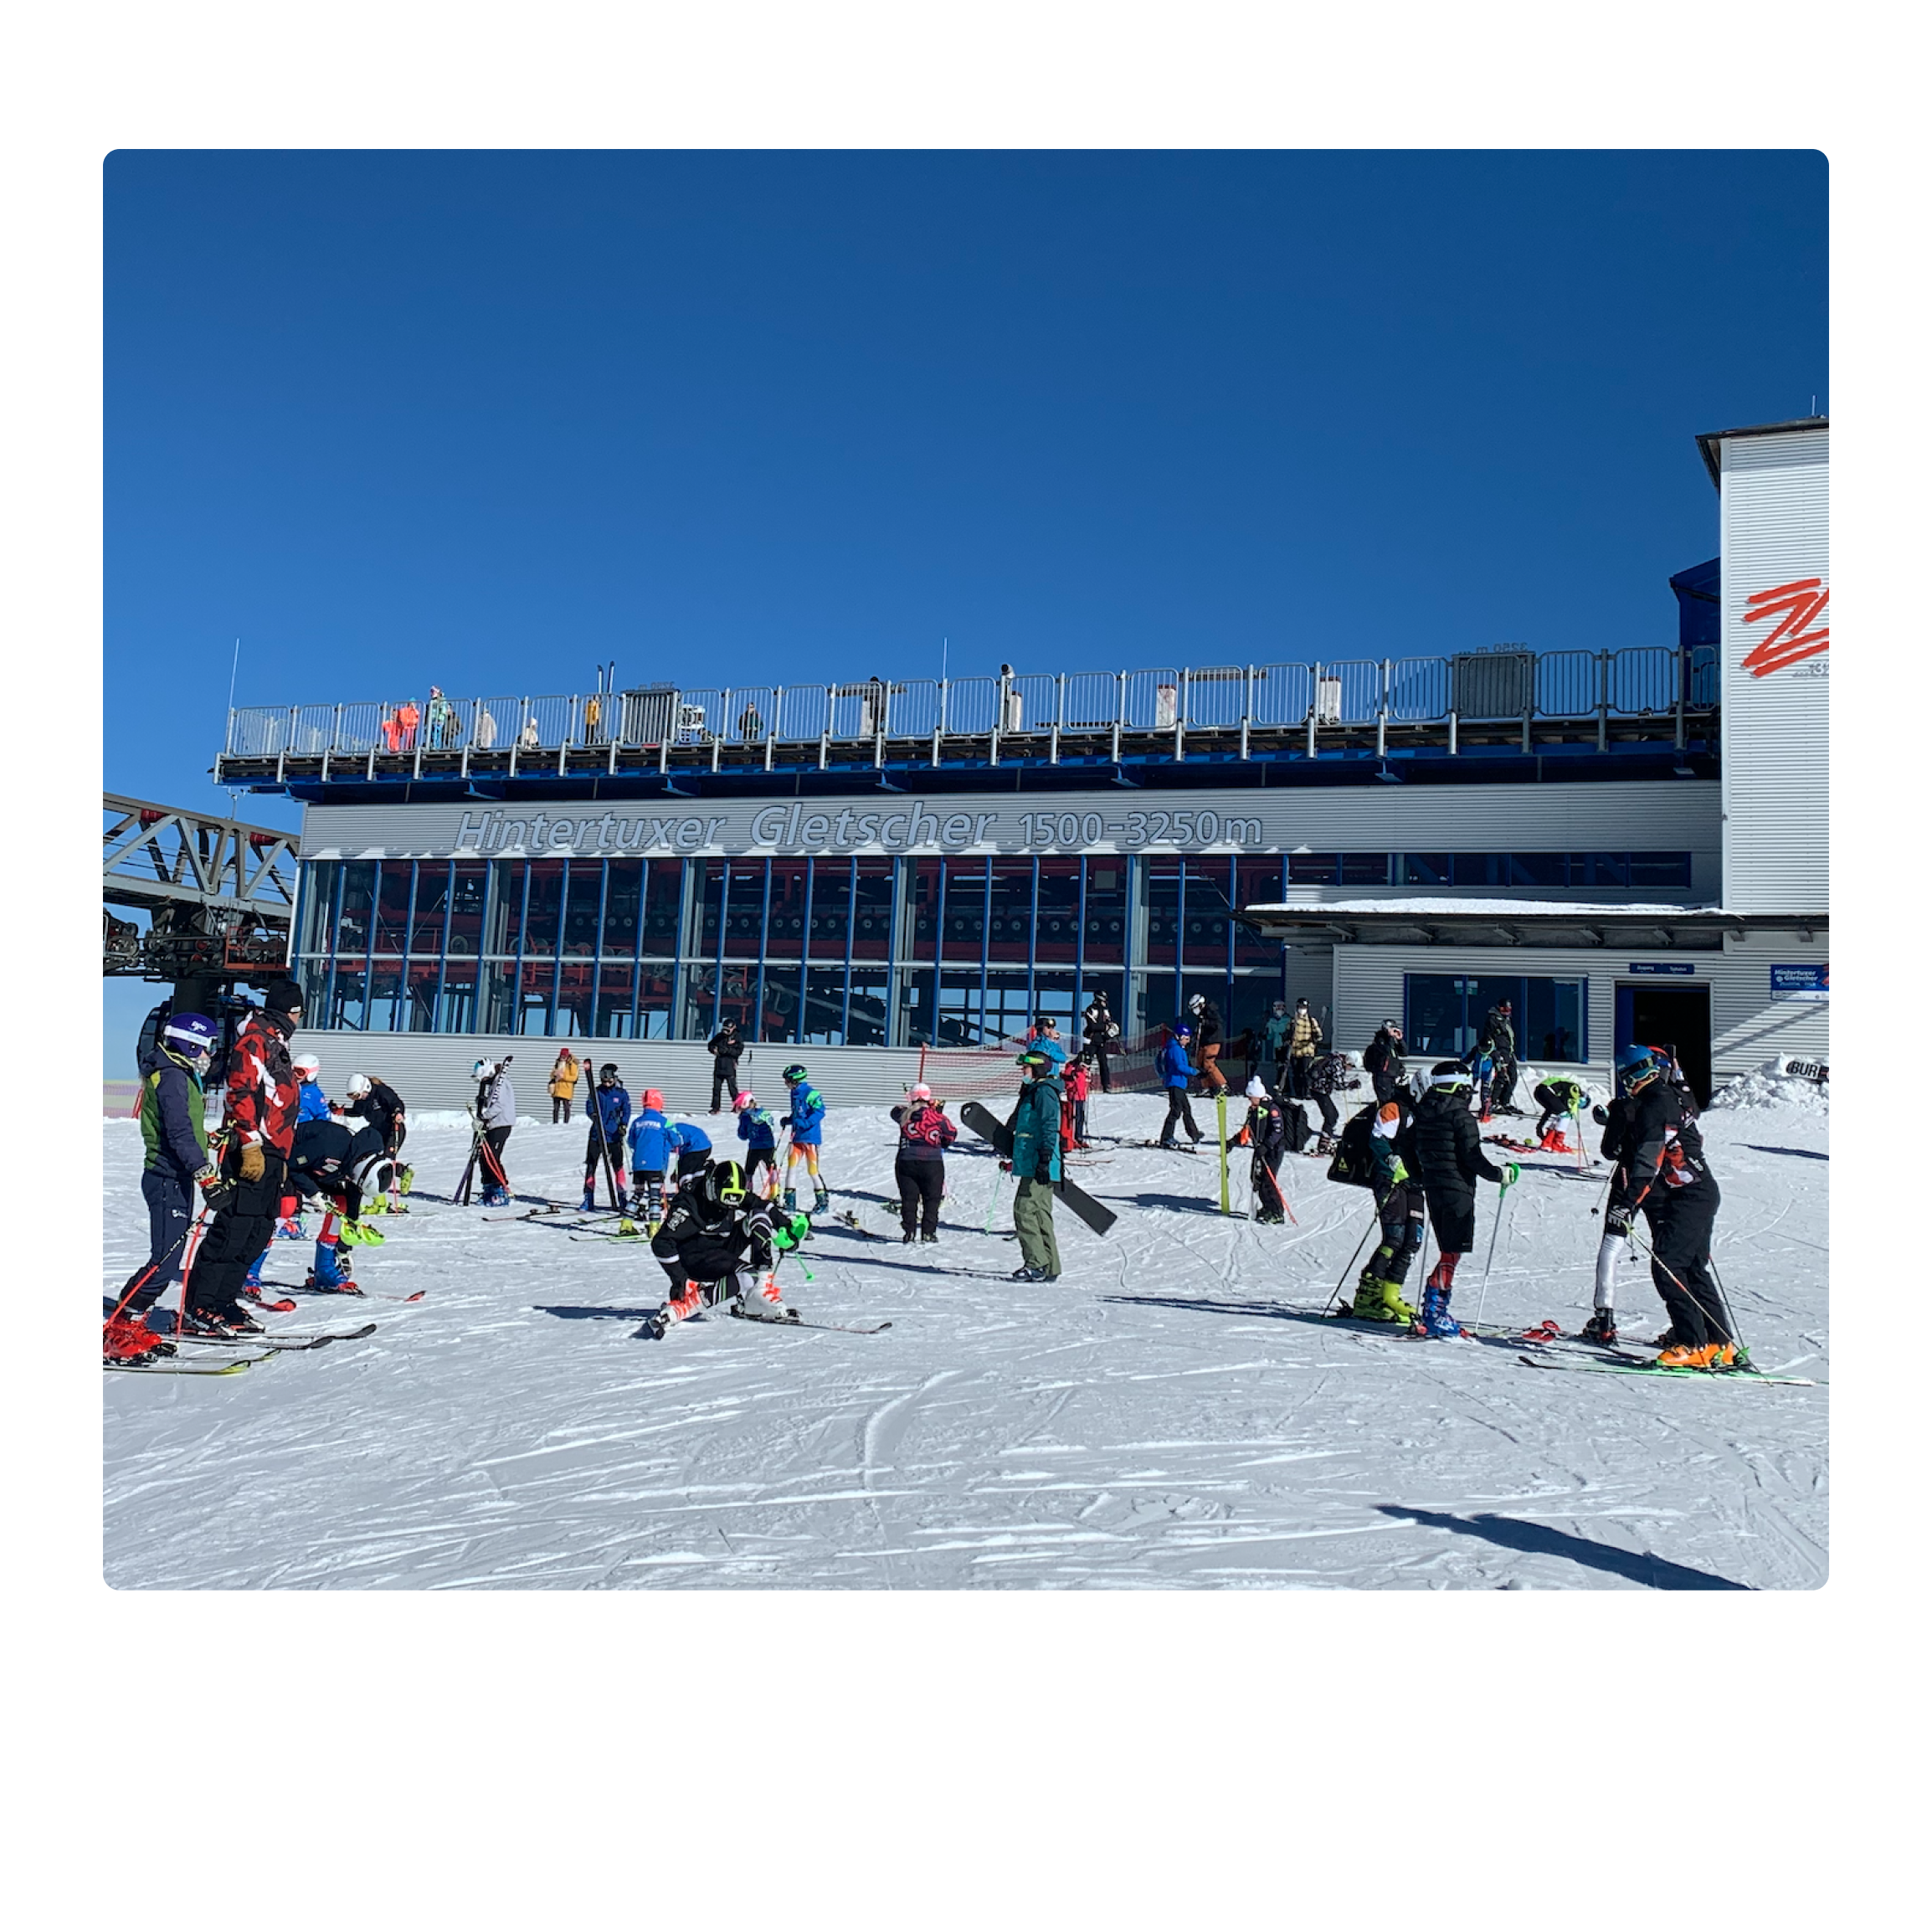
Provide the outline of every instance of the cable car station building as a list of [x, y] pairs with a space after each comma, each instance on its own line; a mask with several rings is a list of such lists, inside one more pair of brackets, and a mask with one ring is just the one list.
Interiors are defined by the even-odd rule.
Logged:
[[1094, 990], [1106, 990], [1130, 1046], [1203, 992], [1219, 1003], [1236, 1049], [1278, 999], [1308, 997], [1335, 1045], [1359, 1049], [1385, 1016], [1400, 1018], [1416, 1055], [1466, 1049], [1498, 998], [1511, 999], [1523, 1057], [1605, 1067], [1617, 1042], [1672, 1042], [1704, 1090], [1780, 1052], [1827, 1052], [1828, 606], [1827, 422], [1810, 419], [1705, 436], [1698, 443], [1719, 496], [1719, 558], [1676, 577], [1678, 625], [1612, 651], [1501, 650], [1426, 657], [750, 687], [681, 686], [234, 710], [217, 783], [293, 795], [306, 806], [291, 949], [316, 1051], [373, 1070], [405, 1053], [451, 1092], [479, 1052], [630, 1050], [645, 1040], [698, 1047], [728, 1015], [754, 1046], [838, 1048], [895, 1092], [921, 1048], [1010, 1045], [1043, 1010], [1071, 1031]]

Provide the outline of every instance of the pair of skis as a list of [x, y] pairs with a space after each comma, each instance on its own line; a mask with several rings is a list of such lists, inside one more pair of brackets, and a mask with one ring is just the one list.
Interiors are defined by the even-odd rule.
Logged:
[[246, 1345], [259, 1348], [243, 1352], [220, 1365], [185, 1365], [162, 1362], [147, 1365], [104, 1365], [104, 1370], [118, 1373], [183, 1376], [226, 1376], [238, 1375], [285, 1351], [306, 1350], [338, 1342], [356, 1342], [373, 1335], [378, 1327], [373, 1323], [353, 1331], [297, 1339], [245, 1334], [234, 1339], [208, 1339], [192, 1340], [196, 1343], [224, 1347]]

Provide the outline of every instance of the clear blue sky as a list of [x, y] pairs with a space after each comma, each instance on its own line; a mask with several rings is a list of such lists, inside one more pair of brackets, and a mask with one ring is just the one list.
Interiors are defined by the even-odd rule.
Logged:
[[[122, 152], [106, 162], [106, 779], [117, 790], [228, 810], [208, 780], [239, 637], [239, 703], [570, 689], [614, 657], [623, 682], [768, 683], [928, 667], [945, 639], [954, 672], [1433, 653], [1502, 641], [1595, 647], [1674, 638], [1667, 574], [1716, 552], [1715, 498], [1691, 441], [1697, 431], [1827, 409], [1827, 164], [1818, 154], [294, 154]], [[244, 797], [243, 815], [278, 824], [293, 808]]]

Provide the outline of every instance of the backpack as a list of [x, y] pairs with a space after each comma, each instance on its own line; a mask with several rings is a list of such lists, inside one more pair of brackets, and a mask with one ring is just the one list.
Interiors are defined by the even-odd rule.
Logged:
[[1284, 1100], [1279, 1105], [1286, 1129], [1286, 1149], [1297, 1154], [1304, 1152], [1313, 1133], [1313, 1128], [1301, 1104], [1294, 1100]]
[[1378, 1108], [1370, 1103], [1344, 1123], [1330, 1162], [1328, 1181], [1366, 1188], [1373, 1187], [1375, 1163], [1369, 1141]]

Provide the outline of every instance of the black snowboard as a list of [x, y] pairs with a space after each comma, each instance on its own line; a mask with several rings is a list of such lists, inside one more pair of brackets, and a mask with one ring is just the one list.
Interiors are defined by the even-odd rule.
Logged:
[[[1052, 1188], [1056, 1197], [1097, 1235], [1104, 1236], [1117, 1221], [1115, 1214], [1065, 1177]], [[1011, 1128], [1003, 1121], [976, 1102], [968, 1102], [959, 1107], [959, 1118], [970, 1128], [996, 1149], [1002, 1158], [1011, 1159], [1014, 1142]]]

